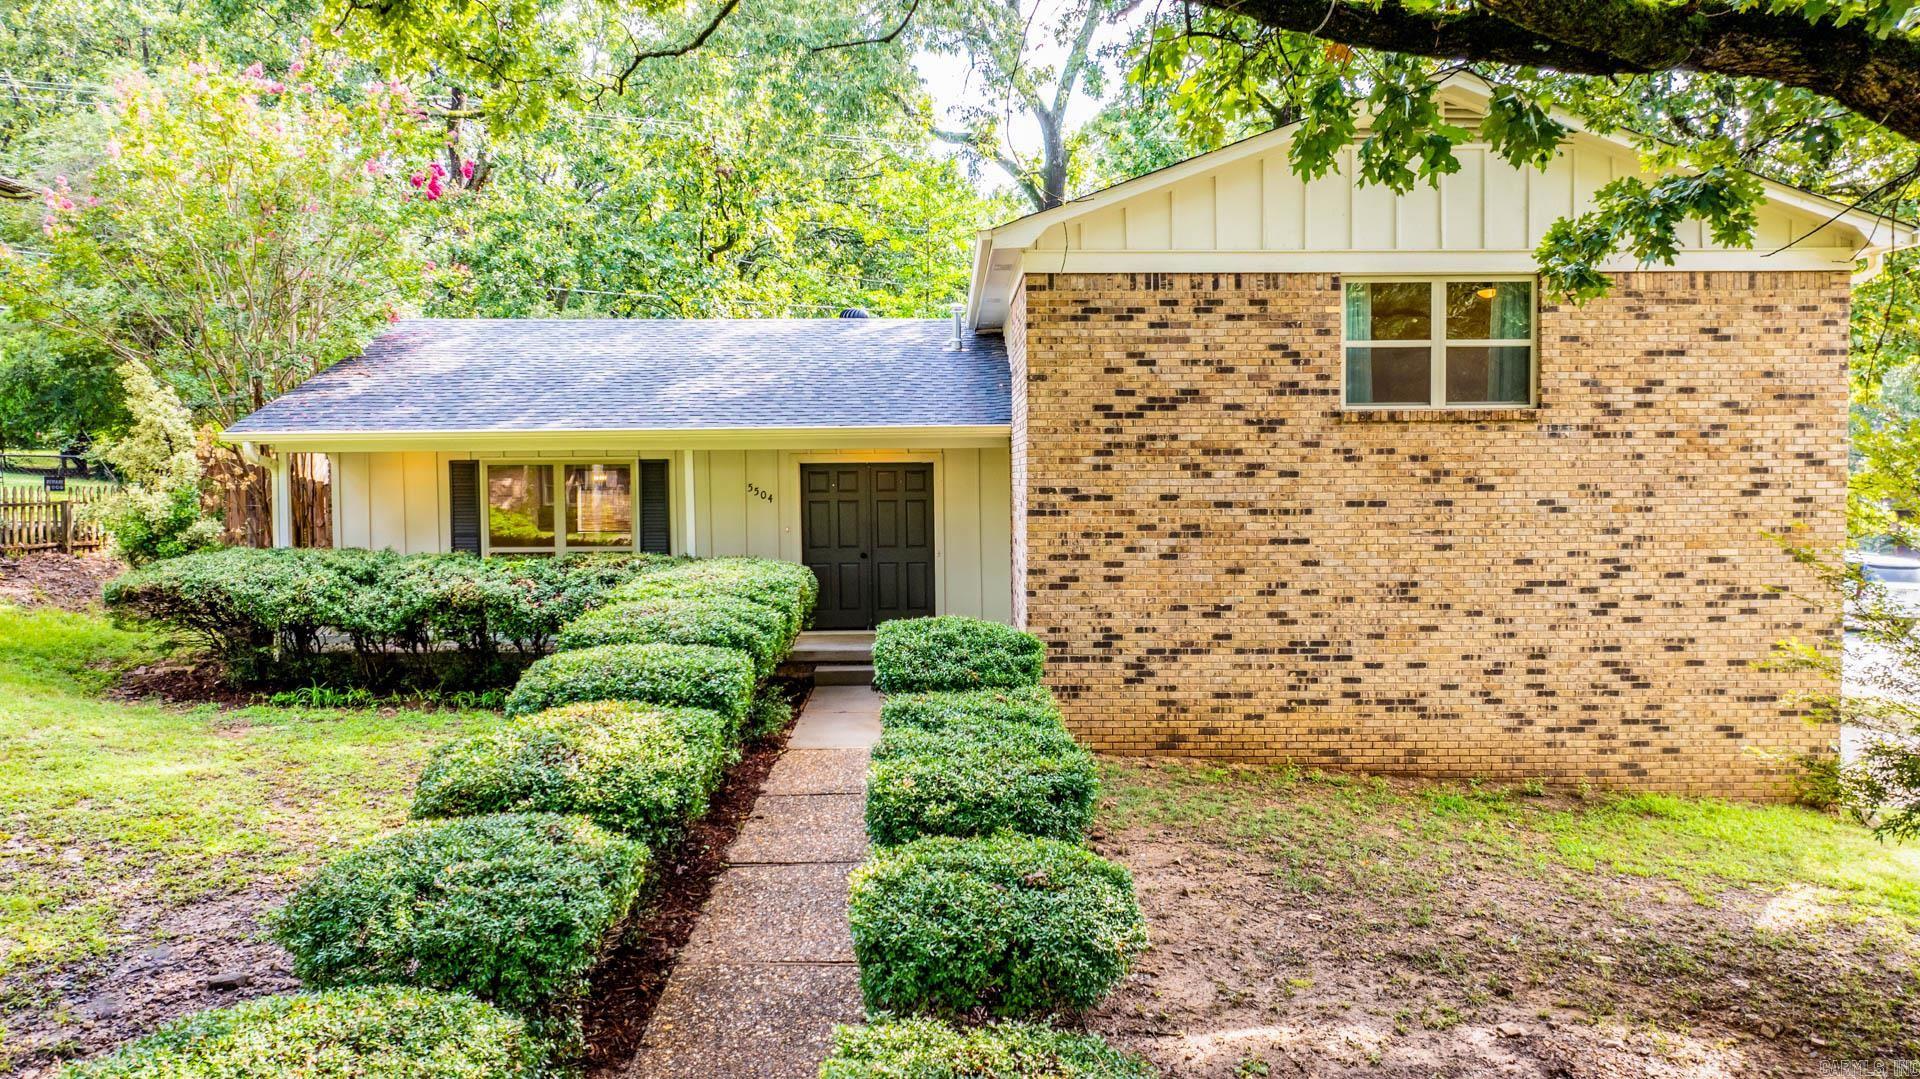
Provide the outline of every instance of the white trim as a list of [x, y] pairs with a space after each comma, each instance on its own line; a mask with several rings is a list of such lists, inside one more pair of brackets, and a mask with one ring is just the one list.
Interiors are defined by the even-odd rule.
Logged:
[[[1265, 132], [1046, 210], [1033, 213], [982, 232], [977, 240], [968, 301], [968, 324], [978, 332], [1003, 326], [1020, 281], [1026, 273], [1227, 272], [1368, 273], [1535, 273], [1538, 266], [1533, 250], [1295, 250], [1273, 251], [1174, 250], [1088, 250], [1075, 247], [1071, 228], [1060, 248], [1034, 248], [1051, 231], [1138, 197], [1285, 147], [1294, 137], [1298, 124]], [[1853, 271], [1863, 263], [1871, 276], [1886, 252], [1920, 243], [1920, 226], [1852, 208], [1840, 202], [1756, 175], [1769, 203], [1820, 219], [1818, 248], [1799, 242], [1782, 250], [1696, 249], [1680, 252], [1673, 264], [1640, 264], [1630, 256], [1614, 256], [1599, 265], [1604, 272], [1715, 271]], [[1492, 91], [1483, 81], [1467, 73], [1456, 73], [1439, 82], [1436, 95], [1443, 104], [1464, 105], [1483, 113]], [[1553, 117], [1570, 129], [1565, 145], [1589, 145], [1641, 155], [1634, 141], [1617, 133], [1595, 133], [1567, 114], [1555, 112]], [[1016, 267], [995, 268], [1011, 254], [1018, 259]]]
[[289, 451], [279, 450], [268, 461], [270, 476], [270, 526], [272, 547], [287, 548], [293, 546], [293, 533], [291, 517], [291, 487]]
[[678, 454], [680, 466], [678, 470], [679, 488], [683, 498], [684, 538], [681, 553], [691, 557], [699, 555], [697, 521], [697, 484], [695, 472], [695, 460], [693, 451], [685, 450]]
[[[1022, 256], [1021, 273], [1199, 273], [1270, 272], [1420, 276], [1433, 273], [1464, 274], [1531, 274], [1537, 272], [1539, 261], [1532, 250], [1425, 251], [1409, 250], [1236, 251], [1044, 251], [1028, 251]], [[1857, 248], [1818, 248], [1794, 247], [1773, 255], [1758, 251], [1682, 250], [1671, 264], [1640, 264], [1629, 255], [1611, 257], [1599, 265], [1606, 272], [1681, 272], [1804, 271], [1853, 272], [1857, 262]], [[1021, 274], [1012, 274], [1009, 284], [1017, 283]]]
[[[1342, 343], [1339, 354], [1340, 407], [1345, 411], [1360, 412], [1415, 410], [1445, 411], [1537, 408], [1539, 396], [1540, 361], [1539, 330], [1539, 289], [1537, 279], [1530, 275], [1475, 275], [1468, 277], [1439, 274], [1415, 275], [1357, 275], [1344, 278], [1338, 293]], [[1525, 339], [1456, 339], [1446, 336], [1446, 285], [1457, 283], [1492, 283], [1525, 282], [1529, 287], [1529, 337]], [[1425, 339], [1389, 340], [1347, 338], [1346, 286], [1372, 283], [1426, 283], [1429, 287], [1429, 337]], [[1526, 401], [1451, 402], [1446, 399], [1447, 349], [1452, 345], [1528, 347], [1529, 381]], [[1394, 402], [1356, 403], [1349, 400], [1347, 382], [1347, 350], [1352, 347], [1383, 348], [1411, 348], [1425, 345], [1429, 351], [1429, 390], [1426, 402]]]
[[898, 446], [913, 448], [1007, 446], [1010, 436], [1010, 424], [937, 426], [695, 429], [543, 430], [498, 430], [476, 431], [450, 429], [367, 431], [310, 430], [277, 432], [271, 436], [276, 446], [298, 451], [378, 451], [428, 449], [444, 452], [571, 450], [580, 446], [611, 451], [681, 451], [687, 449], [859, 449]]

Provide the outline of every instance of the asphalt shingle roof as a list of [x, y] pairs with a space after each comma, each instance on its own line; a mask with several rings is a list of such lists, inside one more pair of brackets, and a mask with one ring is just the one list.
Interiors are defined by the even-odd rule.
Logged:
[[227, 429], [238, 436], [333, 432], [534, 431], [992, 425], [1010, 423], [1009, 371], [1001, 338], [969, 336], [964, 350], [950, 351], [951, 323], [944, 320], [866, 319], [588, 320], [404, 320], [373, 342], [361, 356], [341, 362]]

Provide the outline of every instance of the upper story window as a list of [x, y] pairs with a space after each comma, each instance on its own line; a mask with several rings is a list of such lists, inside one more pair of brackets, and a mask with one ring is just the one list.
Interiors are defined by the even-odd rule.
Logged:
[[629, 464], [541, 464], [490, 464], [486, 471], [488, 553], [553, 553], [571, 550], [635, 550], [632, 469]]
[[1525, 406], [1532, 403], [1534, 391], [1534, 286], [1531, 279], [1465, 279], [1347, 280], [1344, 295], [1345, 352], [1344, 403], [1350, 407], [1454, 407]]

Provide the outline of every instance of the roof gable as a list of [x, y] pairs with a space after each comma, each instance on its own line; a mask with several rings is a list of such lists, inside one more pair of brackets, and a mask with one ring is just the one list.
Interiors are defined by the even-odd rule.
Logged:
[[[1568, 116], [1557, 116], [1574, 131], [1546, 170], [1514, 167], [1480, 143], [1456, 147], [1461, 170], [1404, 194], [1356, 182], [1356, 148], [1343, 149], [1335, 169], [1309, 183], [1295, 174], [1287, 157], [1295, 127], [1276, 129], [982, 233], [977, 247], [968, 318], [975, 327], [994, 327], [1003, 320], [1015, 286], [1025, 272], [1280, 271], [1363, 273], [1533, 272], [1533, 250], [1554, 220], [1591, 209], [1596, 191], [1616, 177], [1646, 174], [1631, 142], [1586, 131]], [[1751, 248], [1719, 246], [1696, 219], [1682, 223], [1679, 269], [1850, 269], [1857, 259], [1920, 241], [1916, 228], [1764, 179], [1767, 196]], [[1469, 75], [1445, 80], [1437, 94], [1449, 121], [1475, 125], [1484, 114], [1487, 87]], [[1606, 263], [1607, 270], [1634, 269], [1630, 255]]]

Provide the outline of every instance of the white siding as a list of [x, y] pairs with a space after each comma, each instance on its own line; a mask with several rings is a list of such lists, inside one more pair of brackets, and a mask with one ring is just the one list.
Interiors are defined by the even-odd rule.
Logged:
[[[1532, 251], [1553, 221], [1593, 208], [1596, 191], [1617, 177], [1642, 174], [1633, 152], [1599, 139], [1584, 137], [1573, 139], [1545, 169], [1517, 168], [1477, 144], [1458, 148], [1460, 171], [1443, 177], [1438, 188], [1422, 183], [1406, 194], [1356, 182], [1356, 150], [1341, 150], [1335, 170], [1304, 183], [1292, 170], [1284, 146], [1152, 189], [1048, 229], [1034, 244], [1035, 248], [1089, 253], [1243, 251], [1421, 252], [1426, 251]], [[1763, 209], [1754, 251], [1765, 252], [1821, 227], [1823, 219], [1809, 212], [1775, 204]], [[1851, 231], [1836, 224], [1813, 247], [1844, 246]], [[1696, 221], [1683, 230], [1684, 246], [1698, 249], [1704, 241]]]
[[[936, 599], [938, 611], [1009, 621], [1012, 615], [1010, 454], [1006, 447], [929, 450], [810, 453], [773, 449], [687, 450], [693, 472], [696, 547], [699, 555], [745, 555], [799, 560], [798, 473], [801, 462], [841, 459], [932, 462], [936, 479]], [[333, 453], [338, 536], [341, 545], [421, 553], [445, 551], [450, 537], [446, 463], [458, 459], [503, 460], [632, 460], [634, 453], [584, 448], [570, 451], [407, 452]], [[674, 492], [675, 536], [683, 536], [683, 502]], [[680, 455], [676, 455], [672, 474], [678, 477]]]

